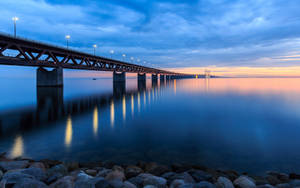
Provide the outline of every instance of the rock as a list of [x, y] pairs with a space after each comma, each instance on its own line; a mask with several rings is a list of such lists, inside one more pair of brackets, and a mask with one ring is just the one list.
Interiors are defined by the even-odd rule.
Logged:
[[181, 179], [186, 183], [195, 183], [195, 181], [192, 176], [188, 173], [186, 172], [182, 172], [184, 173], [176, 174], [175, 174], [169, 178], [168, 179], [169, 182], [171, 182], [176, 179]]
[[217, 179], [217, 183], [216, 184], [218, 188], [234, 188], [233, 184], [232, 183], [228, 178], [224, 177], [220, 177]]
[[36, 178], [35, 179], [39, 180], [40, 181], [45, 181], [47, 179], [47, 175], [45, 171], [40, 168], [31, 167], [26, 169], [21, 170], [21, 173], [27, 174], [32, 176]]
[[175, 180], [170, 184], [170, 188], [177, 188], [185, 184], [185, 182], [181, 179], [177, 179]]
[[39, 161], [42, 162], [45, 166], [46, 168], [50, 168], [57, 165], [61, 164], [61, 162], [56, 160], [53, 160], [46, 159]]
[[202, 181], [202, 182], [196, 184], [192, 187], [201, 188], [216, 188], [216, 186], [215, 185], [211, 183], [206, 181]]
[[167, 187], [167, 180], [161, 177], [159, 177], [149, 174], [143, 173], [145, 174], [140, 174], [139, 177], [143, 178], [143, 186], [150, 185], [151, 185], [155, 186], [159, 188], [163, 188]]
[[73, 188], [74, 186], [74, 178], [70, 176], [66, 176], [53, 183], [48, 187], [52, 188]]
[[34, 162], [30, 164], [29, 168], [32, 168], [30, 167], [34, 168], [38, 168], [43, 170], [44, 172], [46, 169], [46, 168], [44, 164], [40, 162]]
[[72, 171], [79, 169], [79, 163], [77, 162], [67, 162], [69, 163], [65, 163], [65, 165], [67, 169], [69, 172]]
[[300, 179], [300, 174], [292, 173], [289, 175], [290, 180], [291, 179]]
[[66, 175], [68, 173], [67, 168], [62, 164], [58, 164], [60, 165], [56, 165], [50, 168], [50, 170], [49, 168], [47, 172], [49, 176], [53, 175], [54, 174], [59, 174], [57, 173], [64, 175]]
[[16, 188], [47, 188], [48, 186], [42, 182], [34, 179], [25, 178], [15, 184], [13, 187]]
[[23, 180], [24, 179], [34, 179], [34, 177], [30, 175], [22, 173], [19, 171], [8, 171], [10, 172], [6, 172], [2, 178], [2, 180], [5, 180], [6, 182], [6, 184], [14, 184], [19, 182]]
[[288, 183], [293, 187], [297, 187], [300, 186], [300, 180], [293, 180]]
[[247, 176], [242, 175], [233, 182], [235, 186], [242, 188], [255, 188], [256, 186], [255, 182], [253, 181], [255, 180], [253, 180]]
[[5, 170], [3, 171], [13, 170], [27, 168], [25, 167], [29, 166], [29, 161], [25, 160], [21, 161], [1, 161], [0, 164], [0, 169]]
[[85, 171], [86, 173], [87, 174], [92, 176], [96, 176], [97, 174], [97, 170], [89, 169]]
[[125, 175], [127, 179], [129, 179], [138, 175], [144, 172], [143, 171], [141, 168], [140, 168], [136, 166], [128, 166], [125, 171]]
[[122, 188], [137, 188], [136, 185], [133, 184], [128, 181], [125, 181], [123, 184]]
[[284, 184], [280, 184], [276, 185], [276, 188], [292, 188], [290, 184], [286, 183], [282, 183]]
[[95, 188], [113, 188], [113, 187], [107, 180], [103, 179], [100, 180], [96, 182], [95, 183]]
[[[197, 170], [191, 169], [193, 170], [189, 170], [188, 172], [193, 178], [196, 182], [207, 181], [211, 181], [212, 179], [212, 175], [209, 174], [201, 170]], [[192, 183], [191, 181], [190, 183]]]
[[160, 176], [165, 173], [168, 172], [172, 171], [171, 170], [170, 168], [164, 165], [159, 165], [155, 163], [150, 163], [146, 165], [145, 170], [148, 173], [152, 174], [156, 176]]
[[122, 188], [123, 186], [123, 182], [121, 180], [117, 179], [113, 180], [108, 181], [108, 183], [114, 188]]
[[118, 171], [116, 170], [114, 171], [113, 171], [108, 174], [107, 175], [105, 178], [107, 180], [118, 180], [123, 181], [125, 178], [125, 176], [123, 172], [122, 171]]
[[275, 188], [275, 187], [269, 184], [264, 184], [266, 185], [260, 185], [256, 187], [258, 188]]
[[252, 180], [253, 178], [257, 186], [260, 185], [264, 185], [269, 184], [269, 182], [265, 177], [257, 176], [251, 176]]
[[137, 186], [138, 187], [143, 187], [143, 178], [138, 176], [128, 179], [129, 182]]
[[[164, 173], [161, 177], [162, 177], [168, 180], [170, 179], [178, 173], [170, 172], [166, 172], [168, 173]], [[173, 180], [174, 180], [174, 179], [173, 178]]]
[[67, 175], [68, 172], [66, 167], [62, 164], [58, 164], [60, 165], [56, 165], [47, 170], [47, 174], [48, 178], [46, 181], [47, 184], [50, 184], [56, 181], [66, 175]]
[[269, 184], [274, 185], [280, 184], [282, 182], [276, 177], [278, 176], [272, 175], [269, 174], [269, 176], [268, 174], [266, 178], [269, 183]]
[[110, 173], [113, 171], [111, 169], [107, 169], [105, 168], [101, 170], [100, 170], [96, 176], [99, 177], [105, 177]]
[[142, 188], [158, 188], [155, 186], [151, 185], [147, 185]]
[[120, 166], [117, 165], [113, 166], [112, 170], [115, 171], [119, 171], [124, 172], [124, 169]]

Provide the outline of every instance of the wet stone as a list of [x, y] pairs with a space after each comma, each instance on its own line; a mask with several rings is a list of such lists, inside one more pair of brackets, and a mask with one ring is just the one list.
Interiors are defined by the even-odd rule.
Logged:
[[74, 178], [70, 176], [66, 176], [62, 178], [53, 183], [48, 187], [52, 188], [73, 188], [74, 186]]
[[186, 183], [184, 181], [180, 179], [178, 179], [174, 180], [170, 185], [170, 188], [177, 188], [184, 185]]
[[241, 175], [243, 176], [241, 176], [234, 181], [234, 185], [241, 188], [255, 188], [256, 186], [256, 185], [252, 179], [247, 176]]
[[0, 164], [0, 169], [5, 170], [3, 171], [13, 170], [27, 168], [25, 167], [29, 166], [29, 161], [25, 160], [23, 161], [1, 161]]
[[189, 170], [188, 172], [193, 178], [196, 182], [207, 181], [213, 180], [212, 179], [212, 175], [209, 174], [201, 170], [196, 170], [192, 169], [194, 170]]
[[195, 183], [193, 187], [198, 188], [216, 188], [216, 186], [215, 185], [211, 183], [206, 181], [202, 181], [202, 182], [196, 184]]
[[104, 179], [100, 179], [99, 181], [95, 182], [95, 188], [113, 188], [113, 187], [108, 181]]
[[286, 183], [282, 183], [284, 184], [279, 184], [274, 187], [278, 188], [292, 188], [290, 184]]
[[48, 186], [44, 183], [40, 181], [33, 179], [25, 178], [15, 184], [13, 187], [14, 188], [47, 188]]
[[136, 185], [133, 184], [128, 181], [125, 181], [123, 184], [122, 188], [137, 188]]
[[274, 185], [280, 184], [282, 182], [276, 177], [278, 176], [272, 175], [267, 175], [267, 177], [266, 178], [269, 183], [269, 184]]
[[188, 173], [186, 172], [182, 172], [184, 173], [176, 174], [175, 174], [168, 179], [168, 181], [172, 181], [176, 179], [181, 179], [186, 183], [196, 183], [192, 176]]
[[292, 173], [289, 175], [290, 180], [291, 179], [300, 179], [300, 174]]
[[19, 171], [9, 171], [11, 172], [6, 172], [2, 178], [2, 180], [5, 180], [6, 182], [6, 184], [14, 184], [19, 182], [23, 180], [24, 179], [36, 179], [32, 176], [27, 174], [24, 174]]
[[125, 175], [127, 179], [129, 179], [138, 175], [144, 171], [140, 168], [136, 166], [128, 166], [125, 171]]
[[101, 170], [100, 170], [96, 176], [99, 177], [105, 177], [110, 173], [113, 171], [111, 169], [107, 169], [105, 168]]
[[52, 168], [48, 169], [47, 174], [48, 172], [48, 176], [51, 176], [56, 174], [60, 174], [64, 176], [65, 175], [68, 173], [67, 168], [62, 164], [58, 164], [60, 165], [53, 166]]
[[105, 178], [107, 180], [118, 180], [123, 181], [125, 178], [125, 176], [123, 172], [122, 171], [118, 171], [116, 170], [114, 171], [113, 171], [108, 174], [107, 175]]
[[97, 174], [97, 170], [89, 169], [85, 171], [86, 173], [87, 174], [91, 176], [96, 176]]
[[300, 180], [293, 180], [288, 183], [293, 187], [300, 187]]
[[121, 180], [117, 179], [113, 180], [110, 180], [108, 181], [110, 185], [114, 188], [122, 188], [123, 186], [123, 182]]
[[39, 168], [45, 171], [46, 169], [45, 165], [43, 163], [39, 162], [34, 162], [30, 164], [29, 168]]
[[258, 185], [257, 188], [275, 188], [275, 187], [269, 184], [264, 184], [266, 185]]
[[218, 188], [234, 188], [233, 183], [228, 178], [224, 177], [220, 177], [217, 179], [217, 183], [216, 184]]
[[45, 181], [47, 179], [47, 175], [45, 171], [39, 168], [31, 167], [26, 169], [23, 169], [21, 172], [25, 174], [32, 175], [30, 176], [36, 177], [34, 178], [40, 181]]

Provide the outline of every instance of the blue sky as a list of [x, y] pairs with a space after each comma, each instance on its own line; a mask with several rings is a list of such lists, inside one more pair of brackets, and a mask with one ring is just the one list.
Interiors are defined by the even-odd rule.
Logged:
[[111, 0], [107, 1], [77, 0], [2, 0], [0, 4], [0, 32], [13, 33], [13, 26], [12, 17], [17, 15], [20, 19], [17, 24], [18, 35], [24, 37], [60, 45], [65, 45], [64, 35], [71, 34], [70, 44], [73, 48], [92, 53], [92, 45], [96, 44], [100, 47], [96, 50], [99, 55], [108, 56], [111, 49], [115, 51], [114, 58], [121, 58], [122, 53], [148, 62], [158, 67], [171, 68], [202, 67], [291, 67], [298, 66], [300, 62], [300, 13], [300, 1], [296, 0], [192, 0], [185, 1], [181, 0]]

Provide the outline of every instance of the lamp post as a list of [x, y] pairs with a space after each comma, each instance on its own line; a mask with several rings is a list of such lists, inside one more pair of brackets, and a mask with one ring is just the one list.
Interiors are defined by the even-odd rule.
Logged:
[[94, 53], [94, 57], [96, 55], [96, 51], [97, 45], [95, 44], [93, 45]]
[[113, 58], [114, 50], [110, 50], [111, 58], [112, 59]]
[[126, 54], [122, 54], [123, 60], [125, 63]]
[[133, 63], [134, 59], [134, 57], [129, 58], [131, 59], [131, 63]]
[[19, 18], [15, 16], [15, 17], [12, 18], [12, 19], [14, 22], [14, 37], [16, 37], [16, 23], [19, 19]]
[[67, 44], [67, 50], [69, 47], [69, 39], [72, 37], [69, 35], [67, 35], [65, 36]]

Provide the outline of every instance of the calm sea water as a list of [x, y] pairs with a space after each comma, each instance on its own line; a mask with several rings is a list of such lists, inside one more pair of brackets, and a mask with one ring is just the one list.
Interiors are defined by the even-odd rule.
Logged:
[[156, 85], [151, 85], [151, 80], [147, 80], [147, 85], [138, 85], [136, 79], [127, 79], [126, 88], [121, 85], [113, 85], [111, 79], [65, 79], [65, 85], [63, 89], [48, 88], [35, 88], [35, 79], [1, 79], [0, 106], [0, 152], [5, 151], [12, 157], [22, 156], [37, 159], [47, 158], [68, 161], [112, 161], [122, 163], [134, 163], [138, 161], [153, 161], [166, 164], [177, 163], [202, 164], [214, 168], [223, 168], [254, 173], [260, 173], [270, 170], [277, 170], [287, 172], [300, 172], [300, 79], [290, 78], [248, 78], [236, 79], [198, 79], [174, 80]]

